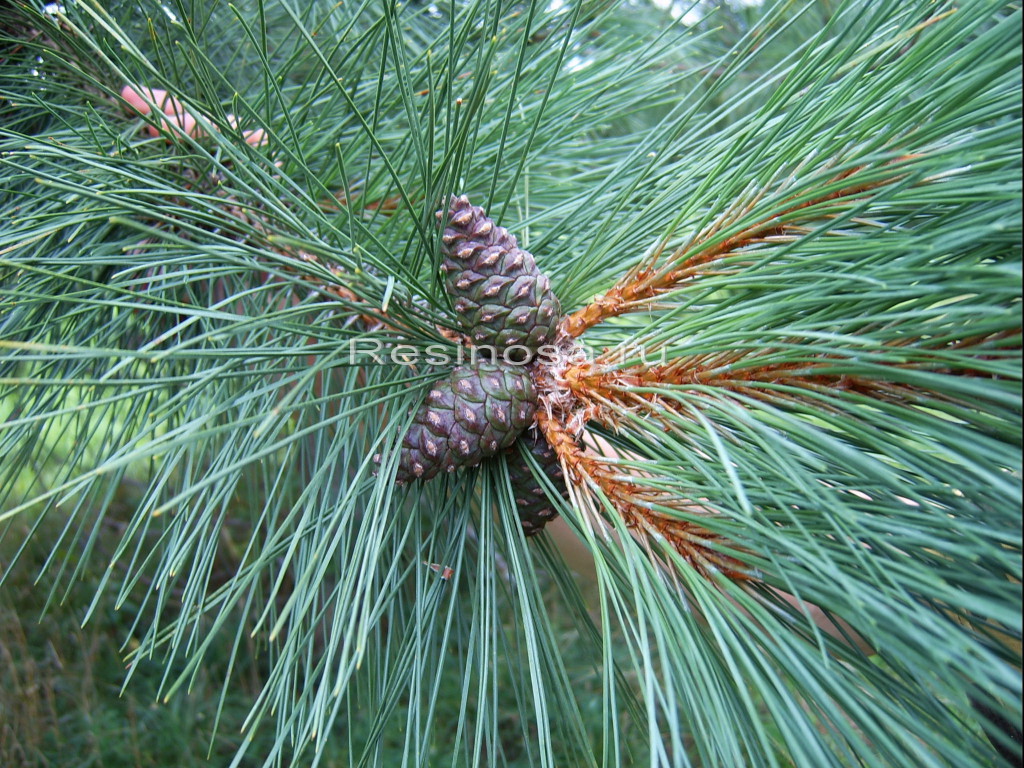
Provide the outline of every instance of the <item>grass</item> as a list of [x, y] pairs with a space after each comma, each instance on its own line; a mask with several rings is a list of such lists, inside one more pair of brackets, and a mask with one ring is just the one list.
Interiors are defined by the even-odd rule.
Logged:
[[[164, 671], [156, 659], [139, 666], [132, 684], [121, 692], [125, 669], [121, 643], [133, 633], [133, 605], [115, 608], [115, 595], [104, 592], [91, 620], [83, 626], [80, 616], [96, 594], [101, 574], [93, 564], [63, 594], [63, 601], [42, 613], [48, 585], [35, 579], [47, 558], [53, 555], [48, 546], [60, 532], [60, 518], [47, 519], [41, 537], [31, 539], [0, 594], [0, 766], [75, 766], [190, 766], [227, 764], [241, 740], [238, 727], [261, 683], [258, 669], [240, 676], [225, 704], [225, 726], [214, 733], [213, 716], [225, 669], [218, 653], [211, 654], [211, 663], [197, 673], [190, 692], [160, 703], [155, 696]], [[127, 511], [133, 489], [123, 487], [116, 508]], [[13, 554], [9, 545], [0, 551], [0, 566], [5, 572]], [[8, 541], [29, 536], [28, 518], [15, 520], [25, 536], [10, 536]], [[97, 540], [117, 540], [119, 531], [106, 529]], [[115, 528], [118, 516], [106, 519], [104, 527]]]

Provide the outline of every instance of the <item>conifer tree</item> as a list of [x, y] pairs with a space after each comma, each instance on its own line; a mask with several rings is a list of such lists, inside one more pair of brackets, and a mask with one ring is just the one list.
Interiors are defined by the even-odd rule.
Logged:
[[[142, 666], [162, 668], [161, 701], [182, 696], [221, 647], [228, 658], [213, 727], [237, 734], [235, 765], [822, 766], [993, 766], [1021, 761], [1020, 7], [1005, 2], [778, 2], [658, 6], [605, 0], [397, 2], [15, 0], [4, 8], [0, 52], [0, 528], [5, 553], [43, 536], [52, 553], [39, 575], [40, 605], [52, 609], [89, 569], [102, 573], [94, 602], [74, 607], [89, 622], [105, 599], [134, 618], [123, 648], [127, 687]], [[222, 722], [223, 702], [244, 667], [261, 681], [244, 722]], [[573, 576], [564, 556], [570, 542], [586, 551], [593, 585]], [[19, 566], [3, 560], [0, 589]]]

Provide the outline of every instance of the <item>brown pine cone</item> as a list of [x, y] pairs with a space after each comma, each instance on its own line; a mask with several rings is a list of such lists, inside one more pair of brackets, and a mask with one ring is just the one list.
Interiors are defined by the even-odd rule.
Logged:
[[453, 369], [448, 379], [435, 382], [403, 440], [396, 481], [402, 483], [417, 479], [425, 480], [433, 477], [442, 471], [451, 472], [460, 467], [471, 467], [511, 446], [519, 435], [532, 421], [536, 407], [536, 395], [532, 379], [524, 367], [498, 363], [479, 363], [475, 366], [461, 366]]
[[526, 347], [530, 358], [540, 346], [553, 343], [561, 314], [558, 300], [551, 291], [548, 278], [540, 272], [532, 255], [518, 247], [517, 240], [505, 228], [495, 225], [482, 208], [471, 205], [467, 196], [452, 197], [448, 212], [438, 211], [438, 219], [447, 221], [442, 240], [445, 259], [442, 265], [448, 292], [454, 299], [454, 307], [465, 332], [475, 346], [492, 346], [501, 351], [516, 345]]
[[560, 490], [563, 498], [568, 498], [564, 483], [563, 473], [555, 452], [542, 436], [527, 435], [520, 439], [506, 454], [513, 491], [521, 524], [527, 537], [540, 533], [546, 524], [557, 516], [557, 511], [545, 493], [527, 459], [521, 451], [529, 452], [555, 488]]

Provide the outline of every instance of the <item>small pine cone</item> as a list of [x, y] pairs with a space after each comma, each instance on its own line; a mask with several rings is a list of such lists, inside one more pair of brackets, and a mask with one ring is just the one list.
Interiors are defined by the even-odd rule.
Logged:
[[461, 467], [471, 467], [511, 446], [519, 435], [532, 421], [536, 407], [536, 395], [532, 379], [524, 367], [498, 363], [479, 363], [475, 366], [461, 366], [454, 369], [448, 379], [435, 382], [403, 440], [396, 481], [426, 480], [443, 471], [452, 472]]
[[523, 448], [531, 453], [534, 459], [555, 488], [560, 489], [563, 498], [567, 498], [564, 483], [563, 473], [555, 452], [543, 437], [527, 436], [518, 441], [518, 445], [507, 451], [507, 457], [512, 486], [519, 516], [525, 535], [529, 537], [541, 532], [545, 525], [557, 516], [557, 512], [534, 475], [530, 465], [519, 449]]
[[[492, 346], [501, 351], [516, 345], [526, 347], [532, 356], [540, 346], [553, 343], [561, 315], [559, 303], [551, 290], [548, 278], [540, 272], [532, 255], [518, 247], [517, 240], [505, 228], [495, 225], [482, 208], [471, 205], [467, 196], [452, 197], [442, 240], [445, 259], [442, 265], [448, 292], [454, 297], [454, 306], [464, 330], [475, 346]], [[445, 220], [445, 212], [437, 211], [438, 219]]]

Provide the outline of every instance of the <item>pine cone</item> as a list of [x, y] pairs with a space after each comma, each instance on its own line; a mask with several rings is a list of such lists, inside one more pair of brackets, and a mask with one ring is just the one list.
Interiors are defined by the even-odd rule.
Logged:
[[[473, 344], [503, 350], [515, 345], [526, 347], [532, 355], [540, 346], [553, 343], [561, 312], [558, 300], [551, 291], [548, 278], [539, 271], [532, 255], [518, 247], [516, 238], [504, 228], [495, 225], [482, 208], [471, 205], [467, 196], [452, 197], [443, 236], [444, 269], [447, 290], [454, 298], [454, 306], [463, 327]], [[444, 211], [437, 211], [438, 219], [445, 219]]]
[[517, 445], [508, 451], [507, 456], [512, 488], [516, 502], [519, 516], [525, 535], [529, 537], [541, 532], [545, 525], [558, 515], [531, 469], [530, 465], [519, 449], [521, 447], [530, 452], [544, 473], [555, 487], [561, 490], [562, 498], [567, 498], [564, 484], [563, 473], [555, 452], [543, 437], [528, 436], [519, 440]]
[[461, 366], [454, 369], [448, 379], [435, 383], [415, 417], [403, 440], [396, 481], [427, 480], [442, 471], [452, 472], [457, 468], [474, 466], [512, 445], [518, 436], [532, 421], [536, 407], [536, 395], [531, 377], [524, 367], [498, 363], [479, 363], [475, 366]]

